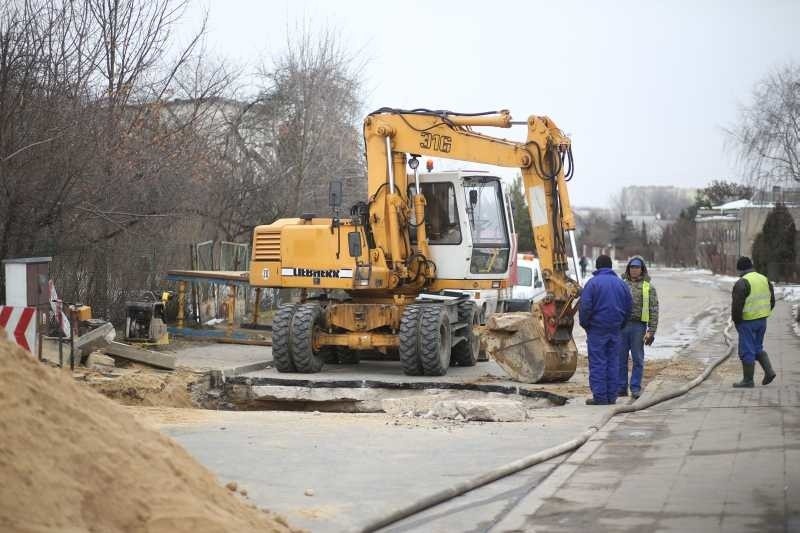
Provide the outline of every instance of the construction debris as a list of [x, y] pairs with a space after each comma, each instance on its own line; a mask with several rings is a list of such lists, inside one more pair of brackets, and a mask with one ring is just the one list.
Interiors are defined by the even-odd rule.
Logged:
[[93, 352], [88, 355], [86, 362], [86, 367], [91, 368], [95, 368], [100, 367], [100, 369], [110, 368], [115, 366], [115, 360], [111, 357], [103, 354], [99, 352]]
[[163, 369], [174, 370], [176, 366], [176, 359], [175, 355], [147, 350], [118, 342], [112, 341], [102, 350], [107, 354]]
[[104, 349], [108, 344], [114, 340], [116, 333], [113, 325], [107, 322], [101, 326], [86, 333], [75, 339], [74, 346], [76, 353], [86, 355], [94, 351]]

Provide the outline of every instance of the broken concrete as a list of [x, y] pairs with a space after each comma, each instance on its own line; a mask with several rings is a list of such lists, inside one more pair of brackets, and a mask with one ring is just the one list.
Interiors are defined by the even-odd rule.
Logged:
[[171, 354], [156, 352], [113, 341], [102, 350], [107, 354], [156, 367], [165, 369], [174, 370], [176, 359], [175, 355]]
[[101, 367], [101, 369], [105, 369], [110, 368], [115, 366], [115, 362], [114, 358], [99, 352], [93, 352], [88, 355], [86, 362], [86, 366], [90, 368], [97, 367]]
[[522, 400], [500, 399], [461, 399], [462, 394], [456, 396], [449, 392], [443, 400], [439, 395], [416, 396], [401, 398], [386, 398], [381, 401], [381, 405], [384, 412], [398, 416], [420, 416], [434, 418], [454, 420], [498, 422], [524, 421], [528, 418], [526, 410], [537, 407]]
[[97, 350], [101, 350], [114, 340], [116, 333], [112, 323], [106, 323], [101, 326], [84, 334], [77, 338], [74, 342], [75, 351], [80, 354], [85, 355]]
[[528, 411], [563, 404], [562, 398], [549, 394], [541, 394], [536, 391], [524, 391], [514, 390], [502, 393], [477, 390], [419, 389], [391, 389], [375, 387], [312, 387], [292, 385], [248, 385], [234, 380], [225, 384], [220, 395], [221, 404], [239, 409], [290, 410], [316, 410], [330, 412], [350, 412], [373, 413], [384, 412], [397, 416], [419, 416], [454, 420], [507, 421], [522, 421], [528, 417]]

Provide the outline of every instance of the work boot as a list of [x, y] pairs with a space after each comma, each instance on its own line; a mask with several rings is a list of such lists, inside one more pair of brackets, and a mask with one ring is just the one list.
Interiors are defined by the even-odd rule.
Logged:
[[733, 388], [753, 388], [754, 386], [753, 375], [754, 377], [754, 363], [742, 363], [743, 373], [743, 377], [742, 381], [733, 384]]
[[764, 376], [762, 381], [762, 385], [766, 385], [772, 382], [776, 376], [776, 374], [773, 369], [770, 360], [766, 351], [760, 351], [757, 357], [757, 360], [764, 372]]

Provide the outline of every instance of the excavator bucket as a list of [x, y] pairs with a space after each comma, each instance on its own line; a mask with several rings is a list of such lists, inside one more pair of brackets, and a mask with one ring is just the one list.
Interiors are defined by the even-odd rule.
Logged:
[[541, 314], [537, 308], [532, 312], [516, 312], [497, 314], [490, 316], [481, 334], [481, 346], [485, 349], [488, 356], [495, 361], [516, 381], [527, 383], [561, 382], [569, 380], [575, 372], [577, 363], [577, 349], [573, 338], [562, 344], [551, 344], [546, 339]]

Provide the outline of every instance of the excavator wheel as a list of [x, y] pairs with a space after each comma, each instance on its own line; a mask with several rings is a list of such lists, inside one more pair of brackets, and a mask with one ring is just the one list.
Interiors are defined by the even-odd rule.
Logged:
[[440, 376], [445, 375], [450, 364], [451, 352], [451, 326], [447, 311], [442, 305], [425, 305], [422, 309], [419, 331], [419, 358], [424, 369], [424, 374], [430, 376]]
[[315, 328], [322, 324], [322, 312], [318, 303], [306, 303], [297, 307], [291, 323], [291, 334], [290, 341], [292, 361], [297, 371], [303, 373], [315, 373], [320, 371], [324, 365], [327, 350], [314, 351], [313, 346], [313, 335]]
[[295, 372], [296, 369], [292, 359], [290, 348], [291, 326], [293, 316], [297, 308], [297, 304], [291, 303], [280, 306], [273, 320], [272, 327], [272, 348], [273, 362], [276, 369], [280, 372]]
[[420, 343], [419, 332], [420, 323], [423, 313], [423, 307], [419, 305], [409, 305], [405, 307], [401, 318], [399, 332], [399, 342], [398, 355], [405, 374], [413, 376], [423, 375], [424, 370], [419, 355], [419, 347]]
[[467, 366], [475, 366], [478, 359], [480, 348], [480, 341], [477, 330], [479, 323], [480, 315], [474, 302], [468, 301], [464, 301], [458, 303], [458, 322], [468, 324], [459, 331], [460, 336], [467, 338], [452, 347], [450, 365]]

